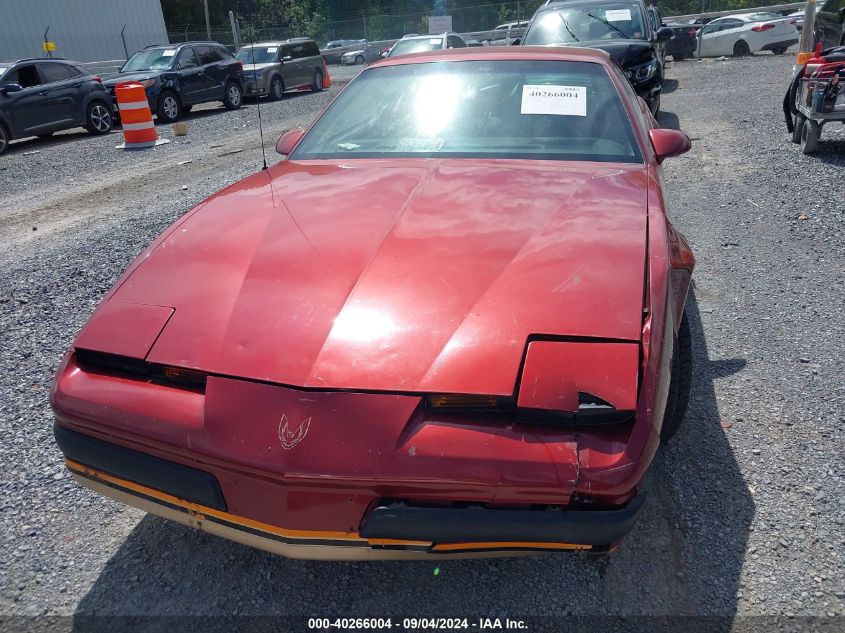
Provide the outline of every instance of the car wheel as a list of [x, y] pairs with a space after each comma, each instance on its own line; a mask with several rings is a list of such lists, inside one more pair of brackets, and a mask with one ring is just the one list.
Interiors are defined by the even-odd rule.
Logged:
[[818, 122], [810, 119], [805, 119], [802, 128], [800, 140], [801, 149], [804, 154], [809, 154], [814, 153], [817, 149], [819, 133], [819, 129]]
[[743, 40], [739, 40], [741, 41], [736, 42], [733, 49], [733, 55], [736, 57], [743, 57], [750, 56], [751, 54], [748, 44]]
[[795, 114], [792, 136], [792, 142], [796, 144], [800, 144], [805, 118], [801, 113]]
[[661, 432], [661, 442], [666, 443], [675, 435], [685, 415], [689, 399], [692, 376], [692, 353], [691, 334], [687, 317], [684, 313], [679, 329], [677, 341], [672, 360], [670, 384]]
[[282, 79], [278, 76], [274, 76], [271, 82], [269, 93], [271, 100], [275, 100], [274, 101], [282, 99], [284, 94], [284, 85]]
[[10, 139], [10, 135], [3, 124], [0, 124], [0, 154], [4, 153], [8, 147]]
[[111, 108], [105, 103], [101, 101], [92, 101], [88, 106], [86, 114], [86, 128], [89, 133], [93, 135], [102, 135], [107, 134], [111, 131], [113, 124], [113, 120]]
[[363, 56], [362, 55], [358, 55], [355, 59], [355, 64], [357, 65], [364, 64], [365, 62], [365, 60]]
[[171, 123], [177, 121], [181, 115], [181, 105], [176, 95], [168, 90], [160, 94], [157, 111], [157, 116], [160, 122], [167, 123]]
[[231, 110], [240, 108], [242, 104], [242, 90], [239, 84], [233, 81], [226, 84], [223, 103], [226, 108]]
[[312, 91], [319, 92], [323, 90], [323, 74], [321, 70], [315, 70], [313, 78]]
[[776, 47], [772, 49], [772, 53], [775, 55], [782, 55], [787, 51], [786, 47]]

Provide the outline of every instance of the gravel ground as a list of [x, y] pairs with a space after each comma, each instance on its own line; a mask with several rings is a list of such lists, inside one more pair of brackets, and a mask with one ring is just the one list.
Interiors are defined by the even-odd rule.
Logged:
[[[230, 114], [215, 107], [190, 115], [188, 139], [138, 154], [114, 151], [118, 137], [94, 138], [70, 132], [48, 142], [23, 142], [0, 161], [3, 197], [0, 212], [0, 450], [4, 466], [0, 482], [0, 614], [73, 616], [51, 621], [58, 630], [90, 630], [88, 615], [198, 615], [442, 616], [713, 616], [705, 628], [808, 628], [811, 622], [839, 631], [845, 624], [843, 461], [845, 323], [842, 286], [845, 144], [845, 126], [827, 128], [820, 153], [807, 158], [787, 138], [780, 105], [792, 58], [760, 55], [742, 60], [688, 62], [669, 65], [662, 123], [684, 128], [694, 140], [691, 153], [666, 163], [666, 184], [674, 223], [691, 241], [699, 261], [688, 311], [694, 338], [695, 372], [689, 412], [678, 436], [655, 460], [647, 482], [650, 499], [638, 525], [617, 553], [600, 563], [575, 555], [432, 563], [330, 563], [291, 561], [217, 539], [116, 504], [80, 488], [66, 474], [52, 436], [47, 394], [57, 361], [111, 283], [146, 244], [193, 203], [260, 166], [254, 104]], [[280, 130], [308, 123], [336, 90], [319, 95], [304, 94], [262, 107], [269, 153]], [[0, 628], [26, 628], [40, 620], [0, 620]]]

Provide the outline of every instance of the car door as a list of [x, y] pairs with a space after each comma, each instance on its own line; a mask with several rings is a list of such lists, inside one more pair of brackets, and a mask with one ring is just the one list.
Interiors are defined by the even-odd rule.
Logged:
[[84, 97], [84, 91], [81, 78], [83, 74], [74, 68], [66, 64], [50, 61], [37, 63], [39, 72], [43, 81], [41, 90], [38, 94], [43, 96], [45, 113], [48, 119], [45, 125], [51, 126], [57, 129], [69, 127], [75, 122], [84, 122], [84, 112], [82, 112]]
[[194, 49], [197, 56], [200, 67], [202, 69], [204, 81], [204, 91], [202, 96], [202, 100], [207, 101], [222, 99], [224, 94], [225, 74], [220, 67], [220, 58], [211, 45], [195, 45]]
[[734, 46], [739, 39], [743, 31], [747, 29], [747, 23], [742, 20], [734, 18], [725, 18], [722, 23], [721, 28], [715, 40], [715, 49], [714, 54], [727, 56], [733, 54]]
[[4, 79], [4, 83], [18, 84], [22, 86], [21, 91], [9, 91], [4, 95], [0, 95], [10, 115], [10, 121], [13, 136], [19, 137], [37, 134], [39, 130], [44, 130], [50, 121], [50, 116], [46, 99], [47, 93], [43, 89], [43, 81], [35, 63], [20, 65], [7, 73]]
[[307, 55], [304, 43], [291, 44], [292, 65], [294, 66], [295, 85], [299, 86], [308, 84], [310, 85], [312, 81], [310, 65], [307, 62]]
[[284, 45], [279, 47], [279, 58], [281, 66], [281, 71], [285, 89], [291, 89], [298, 86], [298, 76], [296, 68], [297, 62], [293, 58], [291, 45]]
[[207, 89], [205, 72], [198, 61], [196, 53], [192, 47], [186, 46], [179, 53], [174, 67], [178, 77], [181, 89], [181, 98], [183, 105], [189, 105], [200, 102], [204, 99]]

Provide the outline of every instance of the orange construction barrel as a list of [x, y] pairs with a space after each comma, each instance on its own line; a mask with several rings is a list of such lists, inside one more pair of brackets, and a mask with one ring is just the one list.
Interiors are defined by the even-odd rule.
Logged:
[[159, 140], [158, 134], [155, 127], [144, 86], [135, 81], [127, 81], [116, 84], [115, 90], [124, 138], [123, 148], [129, 149], [155, 146]]

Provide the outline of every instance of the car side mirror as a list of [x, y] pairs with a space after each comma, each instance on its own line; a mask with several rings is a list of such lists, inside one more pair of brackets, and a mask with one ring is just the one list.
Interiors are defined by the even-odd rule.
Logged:
[[675, 129], [657, 128], [649, 129], [649, 136], [658, 162], [662, 163], [664, 159], [680, 155], [690, 150], [691, 146], [690, 140], [685, 133]]
[[511, 45], [517, 46], [515, 45], [520, 45], [521, 42], [521, 38], [515, 38], [511, 43]]
[[656, 40], [661, 43], [665, 43], [671, 40], [674, 36], [674, 31], [670, 28], [664, 26], [657, 30], [656, 35]]
[[0, 85], [0, 94], [4, 95], [8, 93], [21, 91], [23, 88], [20, 84], [16, 83], [4, 83]]
[[287, 56], [282, 57], [281, 61], [283, 62], [287, 62], [292, 60], [294, 58], [290, 55], [285, 55]]
[[281, 135], [276, 144], [276, 152], [284, 156], [290, 155], [296, 146], [304, 135], [304, 131], [300, 129], [293, 129], [295, 130], [290, 130]]

